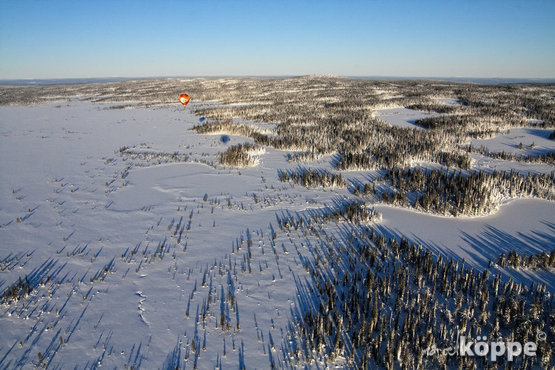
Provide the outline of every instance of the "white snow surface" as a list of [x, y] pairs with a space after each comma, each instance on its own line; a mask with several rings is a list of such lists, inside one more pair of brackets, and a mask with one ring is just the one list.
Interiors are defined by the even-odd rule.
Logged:
[[377, 118], [387, 122], [394, 126], [405, 128], [414, 128], [423, 129], [425, 128], [415, 125], [415, 121], [424, 118], [441, 116], [442, 114], [434, 112], [425, 112], [411, 109], [403, 108], [390, 108], [386, 109], [380, 109], [373, 115]]
[[449, 106], [455, 106], [459, 105], [459, 99], [453, 98], [438, 98], [434, 99], [437, 100], [439, 102]]
[[[279, 182], [276, 170], [298, 166], [287, 162], [286, 153], [269, 147], [259, 153], [257, 167], [236, 169], [211, 164], [227, 146], [250, 140], [235, 136], [226, 144], [216, 135], [199, 135], [190, 130], [200, 119], [181, 107], [110, 109], [105, 105], [80, 102], [63, 103], [44, 106], [0, 107], [0, 293], [26, 275], [36, 286], [30, 296], [14, 304], [0, 306], [0, 368], [32, 368], [42, 362], [53, 368], [130, 367], [138, 368], [194, 367], [193, 346], [199, 347], [198, 368], [213, 368], [220, 362], [225, 367], [268, 368], [272, 359], [280, 364], [286, 355], [284, 344], [288, 343], [288, 323], [297, 308], [296, 283], [307, 275], [295, 249], [310, 259], [309, 240], [300, 235], [279, 233], [273, 242], [271, 233], [277, 229], [276, 215], [321, 207], [352, 195], [345, 189], [309, 189]], [[555, 203], [525, 198], [505, 204], [497, 214], [474, 219], [431, 216], [379, 204], [384, 219], [374, 226], [388, 235], [402, 235], [446, 256], [463, 259], [470, 265], [482, 270], [502, 252], [534, 253], [555, 248]], [[119, 154], [123, 146], [158, 153], [187, 154], [187, 162], [157, 164], [156, 160], [142, 160]], [[554, 272], [526, 272], [498, 268], [503, 275], [523, 282], [542, 281], [555, 292]], [[378, 115], [410, 126], [414, 111], [400, 109]], [[246, 239], [253, 239], [250, 273], [245, 263]], [[351, 180], [371, 176], [371, 172], [342, 173]], [[231, 325], [223, 331], [219, 326], [221, 311]], [[234, 308], [226, 297], [231, 289], [238, 305]], [[208, 301], [210, 314], [203, 320], [199, 316]], [[329, 233], [337, 232], [339, 225], [329, 224]]]
[[502, 152], [514, 154], [518, 156], [529, 155], [535, 156], [540, 155], [544, 155], [555, 150], [555, 141], [548, 139], [553, 130], [536, 128], [514, 128], [503, 132], [491, 139], [478, 139], [472, 140], [472, 147], [479, 148], [483, 146], [492, 152]]

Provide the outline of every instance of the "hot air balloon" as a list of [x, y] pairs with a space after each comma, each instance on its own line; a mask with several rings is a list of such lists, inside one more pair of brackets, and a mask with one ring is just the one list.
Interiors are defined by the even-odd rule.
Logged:
[[179, 96], [179, 100], [183, 106], [185, 106], [189, 103], [190, 99], [190, 96], [186, 94], [182, 94]]

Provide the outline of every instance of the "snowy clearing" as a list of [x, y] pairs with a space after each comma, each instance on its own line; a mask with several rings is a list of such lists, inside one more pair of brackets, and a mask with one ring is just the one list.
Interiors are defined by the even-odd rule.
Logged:
[[410, 128], [425, 129], [421, 127], [414, 124], [416, 121], [424, 118], [442, 116], [438, 113], [419, 111], [411, 109], [405, 108], [391, 108], [389, 109], [383, 109], [377, 110], [374, 116], [395, 126], [403, 128]]
[[485, 147], [491, 152], [503, 152], [514, 154], [519, 156], [528, 155], [536, 156], [546, 154], [555, 151], [555, 141], [549, 139], [549, 135], [554, 131], [548, 129], [526, 128], [515, 128], [506, 131], [490, 139], [479, 140], [477, 139], [472, 141], [472, 146], [476, 148]]

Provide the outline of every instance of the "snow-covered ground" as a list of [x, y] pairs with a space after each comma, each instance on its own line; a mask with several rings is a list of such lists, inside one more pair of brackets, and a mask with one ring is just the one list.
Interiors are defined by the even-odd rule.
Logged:
[[455, 98], [438, 98], [434, 99], [437, 100], [439, 102], [449, 106], [455, 106], [459, 105], [459, 100]]
[[[268, 368], [271, 362], [282, 363], [289, 338], [289, 321], [296, 306], [298, 281], [307, 274], [300, 258], [312, 258], [309, 237], [280, 231], [275, 217], [322, 207], [341, 199], [354, 197], [345, 189], [309, 189], [279, 182], [276, 170], [298, 166], [287, 161], [286, 152], [268, 148], [259, 154], [257, 166], [238, 170], [217, 165], [218, 153], [235, 144], [250, 141], [235, 135], [226, 143], [217, 135], [200, 135], [190, 130], [200, 119], [182, 107], [111, 109], [109, 105], [65, 101], [46, 106], [0, 107], [0, 273], [0, 293], [25, 276], [34, 288], [28, 297], [9, 305], [0, 305], [0, 368], [31, 367], [43, 363], [53, 368], [112, 367], [156, 368], [185, 367], [213, 368], [219, 364], [226, 368]], [[555, 203], [526, 199], [508, 203], [495, 215], [473, 219], [438, 217], [386, 206], [377, 206], [384, 218], [374, 226], [388, 235], [403, 235], [435, 251], [482, 269], [500, 254], [514, 249], [525, 254], [549, 251], [555, 247]], [[555, 292], [553, 272], [527, 273], [501, 268], [500, 272], [521, 282], [542, 281]], [[411, 126], [423, 113], [405, 109], [383, 111], [377, 116], [394, 124]], [[353, 180], [372, 175], [361, 171], [343, 175]], [[329, 233], [337, 232], [338, 225], [329, 224]], [[313, 162], [323, 169], [326, 159]]]
[[[415, 211], [380, 205], [375, 208], [383, 214], [383, 221], [376, 227], [390, 236], [402, 236], [433, 251], [455, 259], [465, 259], [466, 262], [480, 270], [488, 267], [489, 261], [495, 262], [500, 253], [507, 254], [514, 250], [526, 255], [541, 253], [543, 251], [549, 251], [555, 247], [555, 203], [536, 199], [517, 199], [509, 202], [501, 207], [500, 211], [493, 215], [474, 218], [470, 217], [456, 218], [422, 214]], [[541, 282], [547, 285], [550, 291], [555, 291], [555, 278], [552, 272], [541, 271], [527, 272], [506, 269], [502, 272], [516, 281], [522, 281], [529, 285], [532, 282]]]
[[553, 132], [553, 130], [534, 128], [513, 128], [502, 133], [491, 139], [476, 139], [471, 141], [474, 148], [486, 147], [491, 152], [503, 152], [513, 154], [518, 156], [529, 155], [534, 156], [547, 154], [548, 152], [555, 151], [555, 141], [549, 139], [549, 135]]
[[411, 109], [403, 108], [390, 108], [386, 109], [380, 109], [373, 115], [377, 118], [387, 122], [392, 125], [404, 128], [414, 128], [423, 129], [422, 127], [415, 125], [416, 121], [424, 118], [441, 116], [442, 114], [437, 113], [433, 112], [425, 112]]
[[553, 165], [551, 165], [544, 163], [533, 163], [514, 161], [508, 161], [499, 159], [495, 159], [478, 153], [471, 153], [470, 156], [473, 161], [473, 168], [489, 172], [494, 170], [501, 171], [510, 171], [512, 170], [518, 172], [522, 175], [526, 175], [527, 173], [536, 174], [551, 174], [554, 169]]

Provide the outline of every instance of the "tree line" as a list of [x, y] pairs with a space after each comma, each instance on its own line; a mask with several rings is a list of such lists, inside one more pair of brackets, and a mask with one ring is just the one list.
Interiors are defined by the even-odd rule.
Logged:
[[296, 169], [278, 170], [278, 179], [283, 182], [290, 182], [308, 187], [346, 187], [346, 182], [341, 174], [335, 174], [323, 169], [314, 169], [300, 167]]

